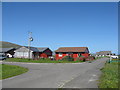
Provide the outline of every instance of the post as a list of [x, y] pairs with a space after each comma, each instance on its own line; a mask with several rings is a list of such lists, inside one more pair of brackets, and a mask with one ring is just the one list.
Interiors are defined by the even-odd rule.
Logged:
[[30, 41], [31, 36], [31, 32], [28, 32], [29, 36], [28, 34], [28, 58], [30, 61], [30, 51], [31, 39]]
[[112, 60], [111, 55], [110, 54], [110, 64]]

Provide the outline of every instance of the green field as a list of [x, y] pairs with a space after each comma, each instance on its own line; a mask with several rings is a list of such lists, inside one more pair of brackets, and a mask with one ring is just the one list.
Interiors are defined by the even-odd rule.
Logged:
[[100, 78], [99, 88], [118, 88], [118, 64], [120, 64], [119, 62], [114, 62], [110, 63], [106, 63], [104, 68], [101, 69], [102, 73], [102, 74]]
[[14, 76], [19, 75], [28, 71], [28, 70], [29, 69], [18, 66], [14, 65], [0, 64], [0, 79], [4, 79]]

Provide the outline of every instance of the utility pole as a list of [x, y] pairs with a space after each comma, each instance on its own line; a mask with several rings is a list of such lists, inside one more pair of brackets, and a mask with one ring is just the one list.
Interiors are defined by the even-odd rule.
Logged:
[[111, 54], [110, 55], [110, 64], [112, 60]]
[[[31, 41], [33, 41], [33, 40], [31, 36], [32, 35], [32, 32], [28, 32], [29, 35], [28, 35], [28, 59], [30, 60], [30, 45], [31, 45]], [[31, 39], [32, 39], [32, 40]]]

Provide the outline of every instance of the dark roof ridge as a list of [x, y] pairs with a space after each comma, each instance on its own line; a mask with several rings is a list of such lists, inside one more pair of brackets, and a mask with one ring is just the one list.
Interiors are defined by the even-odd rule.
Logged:
[[[29, 47], [35, 48], [50, 48], [48, 47], [35, 47], [31, 46]], [[28, 47], [29, 46], [22, 46], [24, 47]]]

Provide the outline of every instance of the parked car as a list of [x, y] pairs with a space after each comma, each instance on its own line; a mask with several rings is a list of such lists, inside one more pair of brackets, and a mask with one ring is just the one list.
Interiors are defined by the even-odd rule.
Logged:
[[55, 57], [51, 56], [47, 57], [51, 59], [49, 60], [55, 60]]
[[113, 56], [110, 57], [116, 59], [119, 57], [117, 55], [113, 55]]
[[6, 58], [6, 57], [4, 53], [0, 53], [0, 60], [5, 60]]

